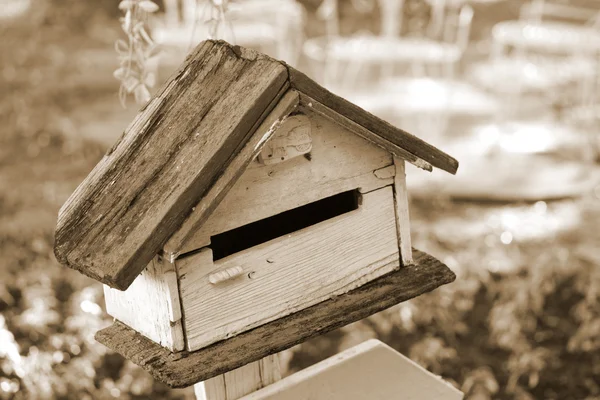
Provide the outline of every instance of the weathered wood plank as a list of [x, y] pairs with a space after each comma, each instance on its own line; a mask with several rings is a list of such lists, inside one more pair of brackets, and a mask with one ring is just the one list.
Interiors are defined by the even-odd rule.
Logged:
[[327, 118], [348, 130], [374, 144], [390, 152], [395, 155], [403, 158], [420, 168], [424, 169], [428, 171], [432, 171], [432, 166], [427, 162], [415, 156], [406, 150], [383, 138], [377, 134], [367, 129], [348, 118], [340, 114], [316, 100], [302, 93], [300, 96], [301, 105]]
[[272, 354], [258, 361], [260, 370], [260, 374], [263, 387], [273, 384], [281, 379], [281, 368], [280, 359], [278, 354]]
[[179, 351], [184, 349], [184, 341], [181, 317], [181, 307], [179, 299], [178, 280], [174, 265], [163, 259], [155, 257], [146, 268], [134, 281], [126, 291], [122, 291], [104, 286], [105, 301], [108, 314], [146, 336], [161, 345], [173, 351]]
[[[213, 263], [210, 249], [175, 261], [179, 269], [181, 301], [185, 318], [184, 324], [187, 350], [192, 351], [282, 317], [318, 303], [332, 296], [340, 295], [400, 266], [392, 187], [390, 186], [362, 195], [362, 204], [358, 209], [229, 256]], [[208, 277], [216, 271], [225, 270], [239, 266], [243, 271], [237, 278], [218, 284], [211, 283]]]
[[378, 340], [371, 339], [300, 371], [260, 390], [248, 394], [242, 400], [307, 400], [390, 400], [394, 399], [411, 400], [463, 400], [463, 394], [451, 385]]
[[[199, 230], [205, 229], [205, 223], [230, 190], [234, 184], [244, 172], [248, 166], [258, 155], [266, 143], [275, 133], [280, 125], [284, 122], [286, 118], [299, 104], [299, 97], [296, 91], [288, 91], [277, 103], [274, 108], [255, 131], [244, 147], [237, 155], [201, 201], [192, 208], [191, 212], [179, 229], [173, 234], [164, 247], [163, 251], [167, 257], [172, 258], [181, 252], [185, 243]], [[240, 209], [239, 205], [235, 208]]]
[[400, 252], [403, 265], [409, 265], [412, 261], [412, 249], [411, 232], [409, 212], [409, 207], [408, 192], [406, 184], [405, 162], [402, 158], [394, 157], [394, 163], [396, 167], [394, 189], [394, 199], [396, 214], [397, 235]]
[[[436, 167], [455, 174], [458, 168], [458, 161], [440, 150], [420, 139], [396, 127], [338, 96], [330, 92], [302, 73], [289, 66], [290, 83], [292, 87], [338, 114], [350, 120], [374, 134], [370, 139], [382, 139], [404, 150], [405, 154], [394, 153], [412, 163], [415, 158], [423, 160]], [[409, 158], [408, 154], [412, 155], [413, 161]]]
[[194, 392], [197, 400], [227, 400], [227, 394], [225, 384], [225, 374], [221, 374], [202, 382], [196, 383], [194, 386]]
[[271, 384], [281, 379], [279, 359], [277, 354], [273, 354], [262, 359], [245, 365], [232, 371], [230, 371], [212, 378], [206, 381], [195, 384], [194, 388], [197, 400], [237, 400], [244, 396], [254, 392]]
[[345, 294], [322, 302], [318, 304], [197, 351], [173, 353], [118, 322], [96, 333], [97, 340], [150, 372], [156, 379], [174, 387], [186, 387], [291, 347], [308, 339], [364, 318], [382, 310], [432, 290], [455, 279], [455, 274], [439, 261], [427, 254], [413, 249], [414, 264], [389, 273]]
[[[312, 147], [310, 159], [299, 157], [275, 165], [264, 165], [258, 162], [252, 162], [223, 200], [206, 221], [195, 230], [189, 230], [185, 223], [181, 231], [186, 230], [190, 233], [189, 238], [182, 247], [178, 247], [180, 240], [171, 239], [167, 245], [168, 251], [184, 253], [210, 245], [210, 236], [230, 230], [321, 199], [346, 191], [358, 188], [366, 192], [392, 184], [393, 177], [378, 179], [372, 171], [388, 166], [393, 166], [393, 160], [389, 153], [324, 117], [309, 110], [304, 110], [310, 119], [312, 134]], [[202, 209], [198, 206], [188, 219], [198, 219]], [[178, 232], [175, 237], [182, 236]]]
[[207, 41], [200, 44], [154, 98], [143, 109], [126, 131], [121, 140], [99, 163], [60, 210], [55, 238], [55, 253], [60, 262], [112, 287], [125, 290], [187, 217], [192, 208], [207, 192], [248, 140], [253, 132], [288, 84], [288, 71], [283, 64], [267, 57], [223, 42]]

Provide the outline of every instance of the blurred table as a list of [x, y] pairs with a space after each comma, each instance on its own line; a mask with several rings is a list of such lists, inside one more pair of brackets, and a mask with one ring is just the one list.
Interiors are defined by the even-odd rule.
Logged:
[[562, 59], [546, 57], [538, 57], [534, 58], [515, 58], [493, 59], [479, 63], [471, 67], [468, 75], [479, 85], [497, 92], [512, 93], [531, 90], [538, 91], [548, 90], [596, 73], [596, 66], [591, 60], [579, 57]]
[[322, 61], [327, 60], [370, 63], [399, 62], [407, 62], [418, 61], [427, 62], [452, 61], [458, 59], [461, 54], [457, 46], [451, 43], [443, 43], [423, 38], [417, 38], [385, 37], [373, 35], [357, 35], [350, 37], [320, 37], [307, 40], [304, 45], [304, 52], [309, 58]]
[[479, 116], [493, 115], [498, 107], [497, 99], [465, 82], [442, 79], [401, 77], [384, 80], [369, 92], [349, 92], [344, 94], [349, 100], [363, 108], [379, 116], [389, 119], [390, 116], [396, 116], [420, 114], [436, 115], [443, 114]]
[[585, 161], [589, 147], [587, 138], [579, 132], [566, 126], [562, 126], [551, 120], [543, 122], [512, 122], [500, 124], [487, 124], [474, 127], [467, 135], [459, 139], [445, 140], [442, 136], [435, 144], [460, 160], [461, 164], [458, 175], [450, 181], [435, 171], [431, 174], [420, 174], [411, 179], [411, 173], [407, 177], [409, 186], [413, 195], [419, 197], [435, 195], [447, 196], [451, 198], [490, 201], [531, 201], [559, 199], [577, 197], [592, 191], [594, 187], [600, 183], [600, 168], [592, 163]]
[[600, 51], [600, 31], [591, 27], [559, 22], [546, 22], [538, 23], [512, 20], [498, 23], [493, 27], [492, 34], [495, 43], [502, 46], [510, 46], [548, 52], [554, 52], [563, 54], [586, 53], [594, 53]]

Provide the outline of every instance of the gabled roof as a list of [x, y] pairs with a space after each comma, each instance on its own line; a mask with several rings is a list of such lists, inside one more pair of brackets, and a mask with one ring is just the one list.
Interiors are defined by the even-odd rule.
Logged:
[[194, 226], [203, 223], [257, 154], [283, 118], [299, 104], [303, 103], [421, 168], [431, 170], [432, 166], [455, 173], [459, 164], [455, 159], [416, 137], [397, 128], [326, 90], [304, 75], [283, 63], [256, 52], [220, 41], [205, 41], [198, 46], [163, 87], [142, 109], [120, 139], [79, 186], [60, 210], [55, 238], [55, 255], [60, 262], [112, 287], [125, 290], [184, 222], [193, 209], [201, 205], [200, 219], [196, 211]]

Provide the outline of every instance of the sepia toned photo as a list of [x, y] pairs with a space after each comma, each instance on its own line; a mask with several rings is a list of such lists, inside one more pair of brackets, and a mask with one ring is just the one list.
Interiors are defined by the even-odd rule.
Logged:
[[600, 0], [0, 0], [0, 395], [0, 400], [106, 400], [110, 399], [265, 400], [600, 400]]

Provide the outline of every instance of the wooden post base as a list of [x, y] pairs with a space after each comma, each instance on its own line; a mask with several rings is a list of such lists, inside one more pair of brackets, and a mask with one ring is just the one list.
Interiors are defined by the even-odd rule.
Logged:
[[278, 354], [273, 354], [262, 359], [245, 365], [239, 368], [212, 378], [194, 385], [194, 389], [197, 400], [236, 400], [248, 394], [252, 393], [281, 379], [280, 367]]

